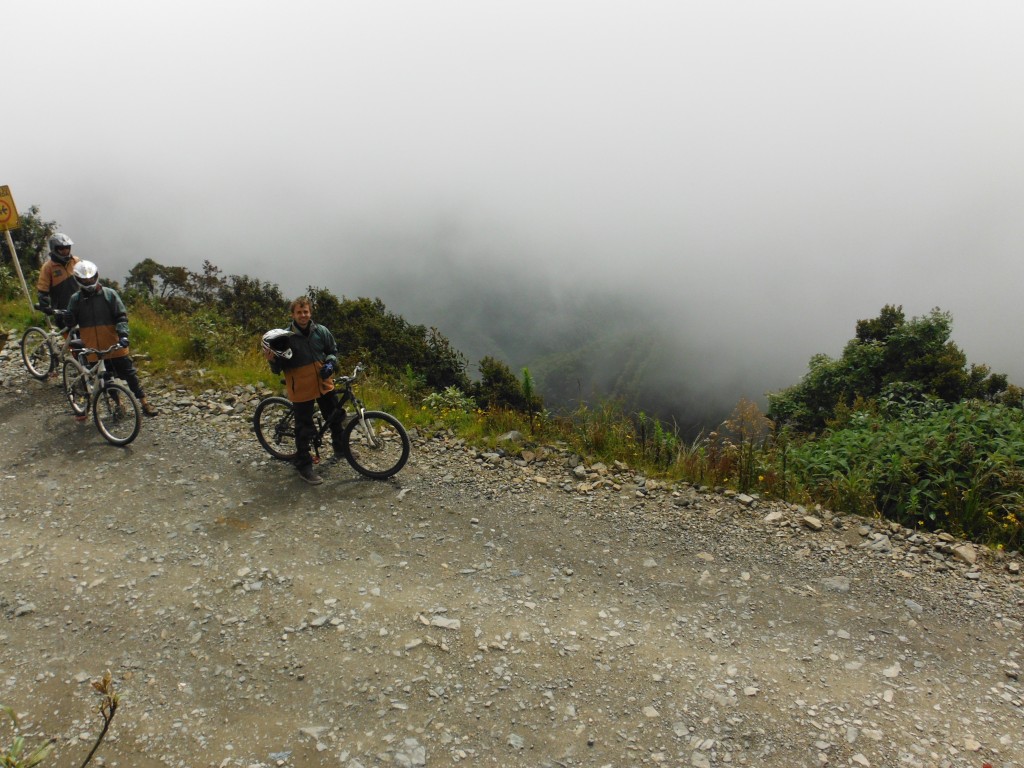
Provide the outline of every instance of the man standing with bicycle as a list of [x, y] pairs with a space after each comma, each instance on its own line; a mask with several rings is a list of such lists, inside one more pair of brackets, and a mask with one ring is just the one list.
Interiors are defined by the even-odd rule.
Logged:
[[137, 398], [144, 414], [148, 417], [158, 416], [158, 410], [147, 401], [128, 350], [129, 345], [127, 312], [121, 298], [113, 288], [100, 286], [97, 266], [89, 261], [79, 261], [72, 273], [79, 289], [70, 299], [66, 312], [80, 328], [80, 336], [85, 345], [92, 348], [104, 349], [118, 343], [120, 347], [105, 357], [107, 368], [126, 382], [133, 395]]
[[55, 233], [49, 239], [49, 258], [40, 269], [37, 285], [38, 303], [39, 309], [49, 315], [51, 310], [65, 310], [71, 297], [78, 289], [76, 282], [72, 279], [74, 267], [80, 260], [71, 253], [73, 242], [69, 236], [63, 233]]
[[330, 426], [336, 460], [344, 455], [344, 445], [342, 425], [345, 413], [339, 407], [334, 390], [333, 374], [337, 366], [337, 344], [329, 329], [312, 321], [310, 299], [301, 296], [290, 304], [292, 322], [287, 330], [279, 333], [270, 332], [264, 337], [263, 350], [274, 374], [284, 374], [288, 398], [294, 409], [296, 428], [296, 469], [303, 480], [314, 485], [322, 483], [322, 479], [314, 472], [310, 444], [315, 432], [313, 420], [315, 403], [319, 405], [321, 413]]

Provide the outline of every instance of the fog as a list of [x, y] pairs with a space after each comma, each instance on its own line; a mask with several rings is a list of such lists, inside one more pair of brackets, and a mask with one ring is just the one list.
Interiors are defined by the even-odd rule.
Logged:
[[938, 306], [954, 315], [954, 339], [969, 356], [1024, 384], [1015, 328], [1020, 326], [1024, 239], [1024, 46], [1024, 4], [1011, 0], [969, 4], [939, 0], [648, 2], [343, 2], [90, 3], [36, 0], [5, 9], [3, 157], [0, 174], [22, 211], [35, 204], [75, 239], [75, 251], [119, 281], [142, 258], [198, 269], [208, 259], [226, 272], [276, 282], [291, 296], [317, 285], [349, 297], [374, 295], [412, 322], [438, 327], [475, 362], [484, 354], [504, 355], [515, 368], [530, 363], [555, 330], [569, 327], [591, 303], [622, 301], [621, 323], [634, 324], [669, 350], [663, 369], [648, 372], [691, 396], [726, 404], [795, 383], [814, 353], [838, 355], [859, 320], [897, 303], [912, 317]]

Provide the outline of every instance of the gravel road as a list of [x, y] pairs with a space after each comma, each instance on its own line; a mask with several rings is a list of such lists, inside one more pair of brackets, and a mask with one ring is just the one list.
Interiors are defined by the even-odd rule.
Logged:
[[388, 483], [363, 480], [344, 464], [323, 467], [324, 484], [313, 488], [261, 453], [247, 425], [259, 393], [247, 390], [190, 395], [150, 381], [151, 396], [162, 411], [127, 449], [107, 446], [91, 422], [77, 423], [63, 404], [58, 383], [30, 380], [10, 343], [0, 355], [0, 702], [16, 708], [29, 741], [56, 738], [54, 765], [80, 765], [99, 727], [90, 681], [110, 670], [123, 702], [94, 765], [134, 767], [395, 766], [966, 766], [1024, 767], [1024, 682], [1020, 681], [1024, 608], [1021, 560], [883, 523], [649, 480], [623, 467], [605, 467], [553, 447], [529, 446], [524, 458], [479, 453], [444, 432], [416, 435], [408, 467]]

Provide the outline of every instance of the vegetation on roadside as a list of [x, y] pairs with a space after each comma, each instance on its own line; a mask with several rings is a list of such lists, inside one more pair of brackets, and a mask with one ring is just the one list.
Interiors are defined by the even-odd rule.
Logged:
[[819, 354], [811, 358], [808, 372], [798, 384], [770, 396], [769, 417], [802, 433], [819, 433], [854, 411], [873, 403], [881, 404], [895, 400], [916, 402], [928, 399], [952, 404], [967, 400], [1020, 404], [1022, 390], [1008, 383], [1006, 375], [993, 373], [987, 365], [968, 365], [965, 353], [951, 340], [952, 316], [936, 308], [924, 317], [907, 319], [901, 307], [886, 305], [877, 318], [857, 321], [855, 338], [847, 343], [838, 360]]
[[[327, 288], [308, 287], [315, 318], [336, 332], [343, 367], [361, 359], [373, 374], [364, 386], [366, 399], [392, 412], [410, 427], [451, 430], [475, 444], [495, 447], [501, 435], [516, 430], [530, 442], [562, 445], [592, 461], [621, 462], [647, 474], [806, 504], [820, 503], [837, 511], [889, 518], [909, 527], [948, 531], [996, 547], [1024, 549], [1024, 434], [1021, 389], [983, 365], [968, 365], [966, 355], [951, 341], [952, 317], [936, 308], [924, 317], [907, 319], [901, 307], [885, 306], [878, 317], [856, 322], [855, 335], [838, 359], [816, 354], [800, 383], [770, 395], [767, 415], [750, 400], [741, 400], [723, 424], [687, 442], [676, 426], [610, 399], [580, 403], [569, 412], [549, 413], [528, 369], [517, 376], [503, 361], [485, 356], [472, 370], [467, 360], [438, 329], [412, 324], [388, 310], [380, 299], [335, 297]], [[144, 370], [202, 386], [267, 383], [272, 379], [258, 349], [262, 332], [288, 322], [288, 301], [276, 285], [246, 276], [226, 275], [208, 261], [199, 273], [146, 260], [132, 268], [121, 291], [131, 312], [133, 347], [149, 355]], [[33, 319], [0, 265], [1, 319], [20, 328]]]
[[53, 741], [45, 741], [30, 751], [26, 752], [26, 744], [25, 737], [17, 733], [20, 724], [14, 710], [7, 706], [0, 706], [0, 714], [7, 715], [12, 723], [15, 733], [10, 746], [0, 749], [0, 765], [4, 768], [33, 768], [43, 763], [52, 751], [55, 745]]
[[[0, 706], [0, 714], [5, 715], [10, 719], [15, 734], [9, 747], [0, 748], [0, 768], [34, 768], [44, 763], [54, 750], [56, 743], [53, 739], [47, 740], [27, 751], [25, 737], [18, 732], [20, 725], [15, 711], [10, 706]], [[114, 688], [109, 670], [98, 680], [92, 681], [91, 685], [94, 692], [101, 697], [96, 710], [103, 722], [102, 726], [92, 747], [79, 767], [85, 768], [92, 760], [106, 736], [120, 703], [120, 696]]]

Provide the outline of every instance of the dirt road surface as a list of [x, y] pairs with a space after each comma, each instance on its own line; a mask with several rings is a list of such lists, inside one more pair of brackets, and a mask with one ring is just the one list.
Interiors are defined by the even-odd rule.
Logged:
[[530, 446], [525, 459], [477, 452], [443, 432], [416, 435], [410, 464], [391, 482], [362, 481], [346, 464], [321, 467], [324, 484], [313, 488], [261, 453], [247, 426], [255, 400], [253, 392], [189, 395], [149, 385], [161, 413], [127, 449], [106, 445], [92, 423], [73, 420], [56, 383], [30, 380], [9, 344], [0, 363], [0, 702], [16, 708], [29, 743], [56, 738], [54, 765], [80, 765], [100, 726], [90, 682], [109, 670], [123, 702], [93, 765], [153, 768], [160, 766], [693, 766], [1024, 766], [1024, 683], [1020, 680], [1024, 599], [1019, 560], [871, 521], [651, 481], [623, 467], [608, 468], [553, 448]]

